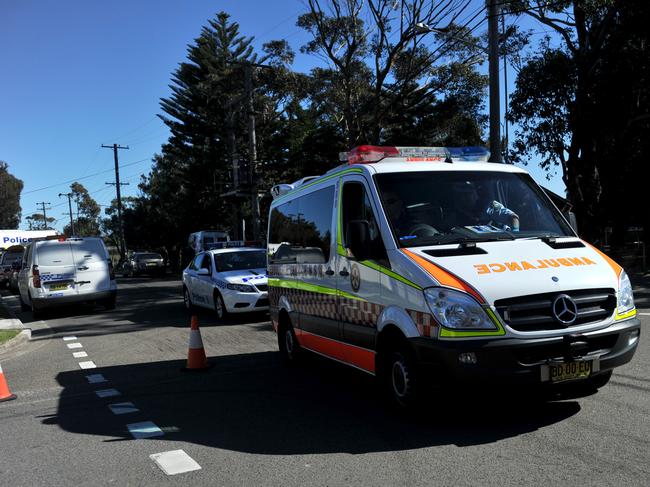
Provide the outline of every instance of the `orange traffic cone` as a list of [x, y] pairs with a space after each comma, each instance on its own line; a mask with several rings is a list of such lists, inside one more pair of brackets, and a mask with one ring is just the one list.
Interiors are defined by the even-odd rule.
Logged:
[[191, 319], [191, 325], [187, 365], [183, 370], [186, 371], [200, 371], [209, 368], [202, 340], [198, 322], [198, 316], [193, 315]]
[[0, 365], [0, 402], [8, 401], [11, 400], [16, 399], [16, 395], [12, 394], [5, 379], [1, 364]]

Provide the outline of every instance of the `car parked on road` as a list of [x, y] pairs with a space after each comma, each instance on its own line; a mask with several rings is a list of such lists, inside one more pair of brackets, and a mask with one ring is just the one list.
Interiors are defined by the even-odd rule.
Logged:
[[20, 245], [16, 245], [8, 248], [0, 257], [0, 288], [6, 287], [10, 282], [13, 274], [20, 265], [23, 255], [24, 247]]
[[35, 316], [45, 308], [74, 303], [90, 302], [103, 304], [106, 309], [115, 309], [117, 286], [108, 252], [102, 240], [96, 237], [70, 238], [63, 238], [32, 242], [26, 248], [18, 277], [19, 299], [23, 310], [31, 309]]
[[143, 274], [154, 275], [163, 275], [165, 272], [165, 265], [163, 257], [159, 253], [151, 252], [135, 252], [128, 257], [119, 267], [118, 272], [124, 277], [135, 277]]
[[235, 248], [230, 247], [200, 252], [183, 272], [183, 291], [184, 303], [187, 309], [191, 310], [194, 305], [215, 310], [219, 320], [224, 319], [228, 313], [237, 313], [268, 310], [268, 305], [266, 263], [266, 249], [245, 247]]

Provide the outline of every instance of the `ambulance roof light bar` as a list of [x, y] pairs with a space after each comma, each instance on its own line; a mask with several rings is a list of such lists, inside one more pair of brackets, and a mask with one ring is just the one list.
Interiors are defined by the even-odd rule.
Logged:
[[409, 162], [487, 162], [490, 154], [486, 148], [482, 147], [410, 147], [376, 146], [364, 145], [356, 147], [348, 152], [340, 153], [340, 160], [349, 164], [358, 164], [379, 162], [385, 159], [397, 157], [404, 158]]

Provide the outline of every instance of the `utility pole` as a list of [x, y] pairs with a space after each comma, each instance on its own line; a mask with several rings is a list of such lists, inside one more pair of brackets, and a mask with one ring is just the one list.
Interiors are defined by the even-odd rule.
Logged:
[[499, 27], [498, 25], [500, 0], [487, 0], [488, 22], [488, 44], [489, 80], [489, 126], [490, 162], [502, 162], [501, 151], [500, 122], [499, 77]]
[[252, 81], [253, 71], [253, 63], [246, 63], [244, 66], [244, 74], [246, 97], [246, 108], [248, 119], [248, 135], [249, 157], [249, 173], [251, 190], [252, 226], [253, 236], [253, 240], [259, 239], [259, 211], [260, 213], [257, 183], [257, 173], [256, 168], [257, 160], [256, 143], [255, 120], [255, 115], [253, 103], [253, 85]]
[[[52, 204], [48, 202], [39, 202], [41, 203], [37, 203], [37, 205], [41, 205], [41, 209], [43, 214], [43, 229], [47, 229], [47, 221], [46, 210], [45, 206], [48, 205]], [[47, 210], [51, 209], [52, 208], [47, 208]]]
[[507, 52], [506, 48], [507, 34], [505, 26], [505, 14], [501, 13], [502, 37], [502, 42], [504, 47], [503, 52], [504, 80], [504, 140], [505, 138], [504, 162], [509, 164], [508, 155], [509, 140], [508, 127], [508, 86], [507, 67], [508, 69], [507, 60]]
[[113, 149], [114, 154], [115, 174], [115, 183], [108, 182], [105, 184], [115, 185], [117, 202], [119, 238], [120, 244], [120, 254], [123, 260], [126, 254], [126, 245], [123, 226], [122, 215], [121, 193], [120, 190], [121, 185], [128, 185], [128, 183], [120, 183], [119, 174], [119, 170], [118, 149], [124, 149], [128, 150], [129, 146], [121, 146], [117, 144], [109, 145], [102, 145], [100, 147], [105, 148]]
[[58, 196], [60, 197], [65, 195], [68, 199], [69, 210], [70, 222], [70, 236], [74, 236], [75, 234], [73, 216], [71, 203], [71, 199], [73, 195], [74, 194], [70, 192], [68, 193], [59, 193]]

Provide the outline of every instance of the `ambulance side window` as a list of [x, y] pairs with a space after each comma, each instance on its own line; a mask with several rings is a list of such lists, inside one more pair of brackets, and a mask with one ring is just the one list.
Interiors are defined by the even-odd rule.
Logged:
[[330, 186], [310, 193], [278, 206], [271, 210], [269, 243], [270, 261], [274, 263], [322, 264], [329, 262], [330, 255], [332, 214], [334, 203], [334, 186]]
[[342, 214], [342, 234], [343, 246], [347, 248], [346, 241], [346, 231], [349, 222], [362, 220], [368, 222], [369, 235], [370, 239], [370, 251], [371, 258], [388, 267], [388, 260], [381, 236], [378, 222], [375, 217], [370, 200], [363, 184], [356, 182], [348, 182], [343, 185], [342, 204], [341, 210]]

